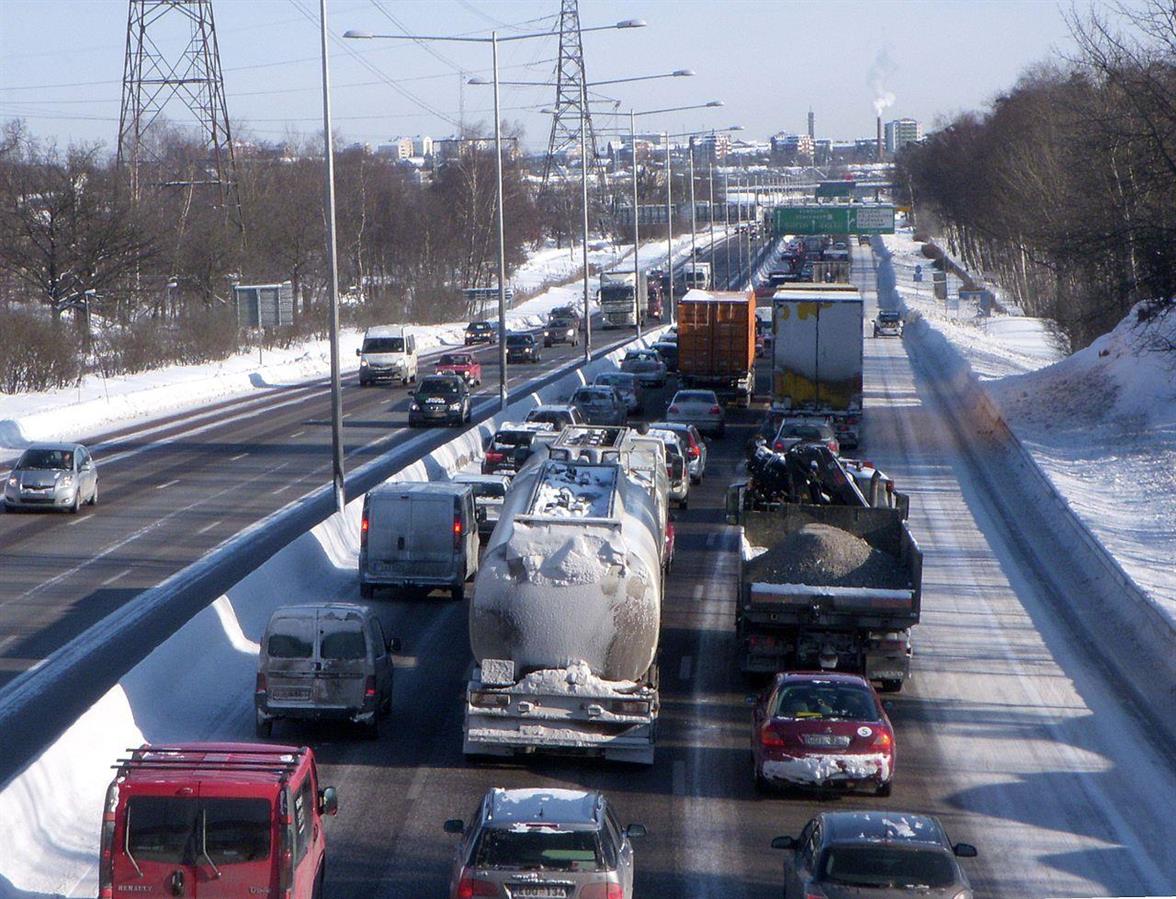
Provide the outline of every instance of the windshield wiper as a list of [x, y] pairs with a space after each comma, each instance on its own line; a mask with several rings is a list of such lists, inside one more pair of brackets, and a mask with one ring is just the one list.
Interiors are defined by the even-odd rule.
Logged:
[[201, 844], [201, 852], [208, 864], [212, 869], [216, 879], [221, 878], [221, 873], [210, 856], [207, 849], [207, 810], [201, 816], [202, 825]]

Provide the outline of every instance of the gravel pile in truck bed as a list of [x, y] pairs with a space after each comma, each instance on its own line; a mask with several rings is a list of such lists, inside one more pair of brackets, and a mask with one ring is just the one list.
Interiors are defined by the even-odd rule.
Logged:
[[847, 587], [866, 587], [899, 589], [909, 586], [907, 574], [898, 559], [869, 545], [866, 541], [843, 530], [825, 524], [807, 524], [746, 564], [746, 580], [770, 583], [787, 583]]

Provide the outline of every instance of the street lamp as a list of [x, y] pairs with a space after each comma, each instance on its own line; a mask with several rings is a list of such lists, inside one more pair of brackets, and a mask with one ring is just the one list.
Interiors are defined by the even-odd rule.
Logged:
[[[502, 145], [499, 88], [498, 43], [550, 37], [552, 32], [516, 34], [499, 37], [495, 31], [488, 37], [437, 35], [377, 34], [353, 29], [345, 32], [343, 37], [353, 39], [378, 39], [475, 43], [490, 43], [492, 50], [495, 128], [498, 252], [498, 301], [499, 323], [498, 331], [500, 375], [499, 392], [500, 409], [505, 409], [507, 402], [505, 267], [504, 208]], [[641, 28], [647, 24], [643, 19], [626, 19], [611, 25], [593, 26], [579, 29], [581, 33], [607, 30]]]

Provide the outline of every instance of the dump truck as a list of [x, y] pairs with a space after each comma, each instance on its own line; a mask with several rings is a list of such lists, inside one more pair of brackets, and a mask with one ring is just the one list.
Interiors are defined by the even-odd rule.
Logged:
[[711, 388], [721, 400], [748, 406], [754, 394], [756, 346], [755, 295], [753, 291], [739, 292], [712, 292], [692, 289], [678, 303], [678, 317], [679, 375], [682, 388]]
[[742, 526], [740, 583], [735, 619], [741, 671], [748, 674], [795, 670], [834, 670], [860, 673], [888, 691], [900, 690], [911, 668], [911, 629], [920, 620], [922, 553], [906, 522], [907, 499], [888, 490], [864, 496], [859, 473], [848, 471], [832, 454], [820, 447], [799, 447], [789, 451], [798, 473], [815, 461], [824, 470], [811, 478], [799, 477], [774, 494], [764, 486], [764, 448], [756, 465], [749, 460], [754, 482], [733, 484], [727, 496], [727, 522]]
[[829, 417], [842, 448], [854, 448], [860, 445], [863, 382], [863, 300], [855, 284], [792, 284], [778, 289], [773, 297], [772, 384], [772, 410], [777, 414]]
[[[638, 315], [643, 326], [648, 316], [648, 290], [646, 277], [636, 278], [634, 272], [601, 272], [599, 299], [604, 328], [632, 327], [636, 325]], [[637, 289], [637, 296], [634, 300], [634, 284]]]
[[659, 703], [657, 662], [668, 507], [664, 446], [625, 427], [567, 427], [545, 453], [538, 454], [517, 474], [484, 554], [468, 619], [474, 670], [467, 687], [463, 750], [467, 757], [552, 752], [652, 764]]

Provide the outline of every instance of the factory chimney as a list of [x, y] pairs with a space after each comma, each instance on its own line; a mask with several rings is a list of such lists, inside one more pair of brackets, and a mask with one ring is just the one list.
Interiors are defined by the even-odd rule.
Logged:
[[883, 125], [881, 115], [878, 115], [876, 123], [877, 125], [877, 152], [877, 162], [882, 163], [884, 160], [883, 149]]

